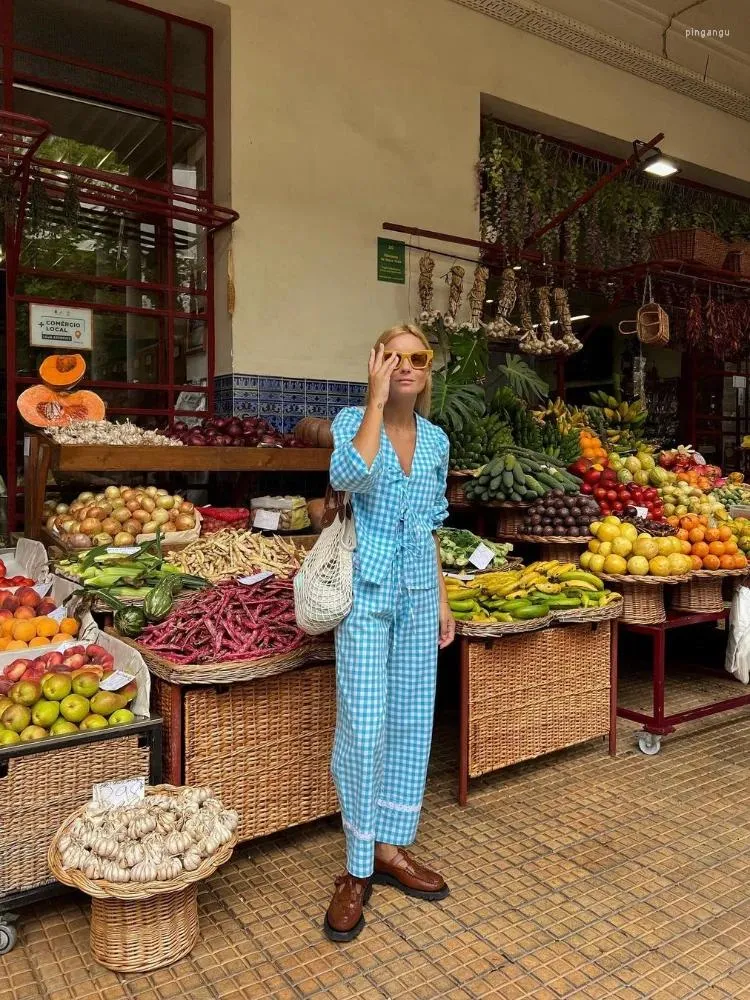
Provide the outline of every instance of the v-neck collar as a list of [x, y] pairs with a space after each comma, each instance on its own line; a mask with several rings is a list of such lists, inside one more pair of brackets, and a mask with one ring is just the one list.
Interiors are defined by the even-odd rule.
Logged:
[[414, 415], [415, 425], [415, 439], [414, 448], [411, 460], [410, 469], [408, 473], [404, 470], [397, 452], [388, 434], [384, 422], [382, 429], [384, 435], [389, 446], [398, 468], [405, 479], [410, 479], [413, 474], [420, 440], [420, 416], [415, 411]]

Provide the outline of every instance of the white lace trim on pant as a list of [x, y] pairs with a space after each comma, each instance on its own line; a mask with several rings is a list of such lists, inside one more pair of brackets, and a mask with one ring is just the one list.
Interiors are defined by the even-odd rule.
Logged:
[[409, 805], [391, 802], [380, 799], [379, 798], [376, 803], [378, 807], [389, 809], [399, 812], [412, 813], [418, 813], [422, 807], [422, 803], [415, 805]]
[[375, 833], [366, 833], [358, 829], [355, 825], [343, 818], [342, 817], [342, 822], [345, 829], [349, 831], [355, 838], [365, 841], [374, 841], [375, 837]]

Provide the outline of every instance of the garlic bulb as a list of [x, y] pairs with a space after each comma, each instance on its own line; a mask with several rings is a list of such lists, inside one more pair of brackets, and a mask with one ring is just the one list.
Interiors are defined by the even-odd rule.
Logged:
[[157, 867], [152, 861], [143, 861], [132, 868], [130, 874], [131, 881], [146, 882], [155, 881], [157, 876]]
[[182, 855], [190, 848], [193, 842], [189, 834], [182, 832], [174, 832], [167, 837], [165, 843], [166, 851], [171, 855]]
[[200, 852], [194, 847], [192, 847], [186, 851], [182, 859], [182, 864], [185, 871], [192, 871], [197, 869], [200, 865], [202, 860]]

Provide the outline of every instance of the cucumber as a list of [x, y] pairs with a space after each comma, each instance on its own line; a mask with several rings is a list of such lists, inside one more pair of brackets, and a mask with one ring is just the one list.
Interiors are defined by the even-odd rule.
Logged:
[[497, 476], [491, 480], [490, 485], [490, 490], [495, 493], [500, 487], [503, 481], [503, 476]]
[[514, 491], [510, 494], [509, 498], [511, 501], [518, 502], [522, 500], [522, 498], [521, 494], [520, 494], [515, 491]]
[[513, 472], [506, 470], [502, 475], [502, 483], [506, 490], [514, 490], [516, 481]]

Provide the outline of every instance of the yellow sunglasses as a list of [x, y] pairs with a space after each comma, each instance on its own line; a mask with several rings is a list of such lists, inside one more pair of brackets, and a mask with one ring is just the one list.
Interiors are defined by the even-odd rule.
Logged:
[[424, 350], [412, 352], [401, 352], [385, 351], [383, 357], [386, 362], [390, 360], [395, 355], [399, 358], [398, 362], [397, 369], [402, 366], [404, 359], [408, 359], [412, 368], [416, 370], [423, 370], [427, 368], [433, 359], [434, 355], [433, 351], [425, 348]]

